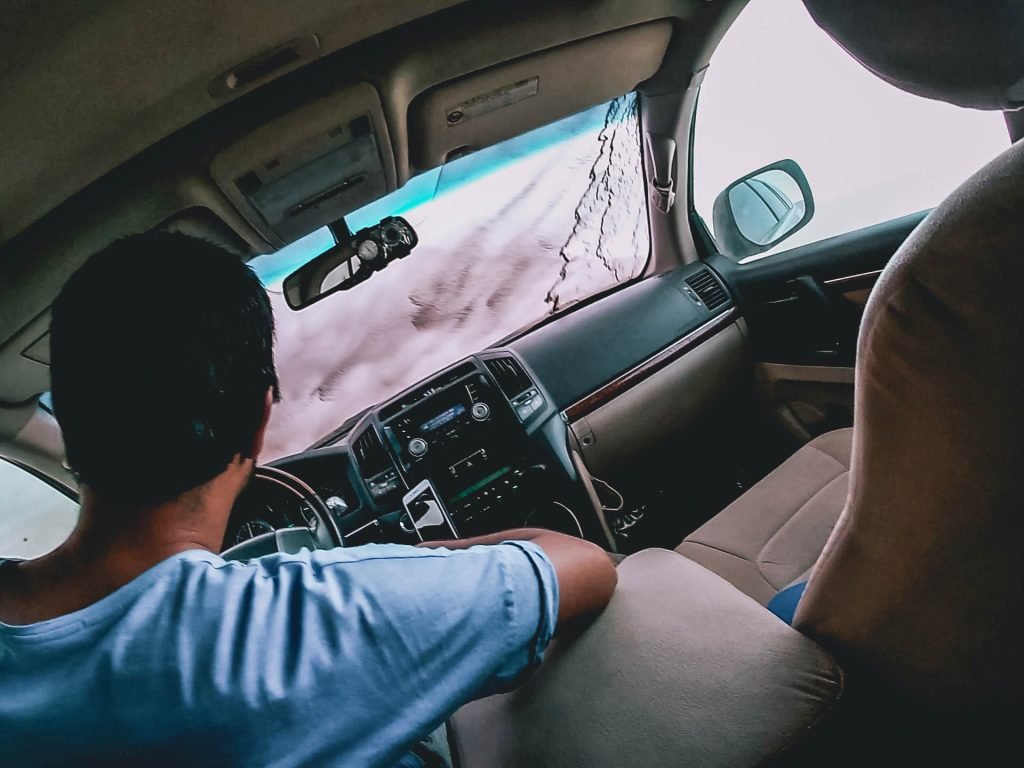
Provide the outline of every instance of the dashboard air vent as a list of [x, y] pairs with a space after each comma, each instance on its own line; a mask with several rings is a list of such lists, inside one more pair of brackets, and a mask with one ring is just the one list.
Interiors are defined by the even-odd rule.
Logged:
[[370, 426], [357, 438], [354, 444], [354, 451], [363, 477], [373, 477], [391, 467], [391, 461], [374, 427]]
[[380, 409], [380, 418], [385, 421], [406, 409], [420, 402], [441, 389], [451, 385], [472, 374], [477, 370], [473, 363], [469, 362], [460, 365], [432, 379], [424, 385], [412, 391], [403, 397], [392, 402]]
[[510, 356], [502, 356], [484, 360], [486, 366], [505, 396], [510, 400], [532, 387], [532, 382], [516, 359]]
[[713, 310], [726, 303], [729, 299], [728, 295], [708, 269], [701, 269], [700, 271], [686, 278], [685, 282], [696, 294], [708, 310]]

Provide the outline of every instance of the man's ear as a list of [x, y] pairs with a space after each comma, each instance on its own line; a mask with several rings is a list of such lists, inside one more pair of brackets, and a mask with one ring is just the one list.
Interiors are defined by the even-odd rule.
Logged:
[[263, 411], [259, 425], [257, 429], [254, 433], [251, 445], [248, 450], [244, 451], [242, 455], [242, 459], [252, 459], [255, 461], [262, 449], [274, 399], [273, 388], [268, 388], [264, 398]]

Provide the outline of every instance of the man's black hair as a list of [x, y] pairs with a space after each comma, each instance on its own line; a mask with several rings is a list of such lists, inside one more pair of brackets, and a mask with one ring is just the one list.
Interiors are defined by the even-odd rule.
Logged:
[[67, 460], [81, 482], [104, 496], [141, 504], [168, 501], [222, 473], [236, 454], [246, 454], [261, 424], [268, 387], [277, 395], [278, 383], [273, 358], [273, 315], [269, 299], [257, 276], [238, 256], [215, 244], [182, 234], [153, 232], [124, 238], [91, 257], [68, 281], [52, 307], [50, 340], [52, 397], [55, 415], [63, 431]]

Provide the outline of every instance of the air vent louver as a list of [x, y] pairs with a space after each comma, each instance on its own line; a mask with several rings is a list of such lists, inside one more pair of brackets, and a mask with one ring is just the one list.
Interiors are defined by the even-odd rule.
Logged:
[[686, 284], [690, 287], [709, 310], [713, 310], [728, 302], [729, 296], [708, 269], [703, 269], [685, 279]]
[[383, 421], [387, 421], [397, 414], [420, 402], [439, 390], [455, 383], [465, 377], [474, 373], [476, 369], [472, 363], [465, 363], [432, 379], [428, 383], [384, 407], [380, 411], [380, 417]]
[[363, 477], [374, 477], [392, 466], [386, 451], [375, 429], [371, 426], [363, 432], [355, 442], [354, 449]]
[[532, 382], [516, 359], [510, 356], [488, 358], [484, 361], [486, 366], [505, 396], [510, 400], [532, 387]]

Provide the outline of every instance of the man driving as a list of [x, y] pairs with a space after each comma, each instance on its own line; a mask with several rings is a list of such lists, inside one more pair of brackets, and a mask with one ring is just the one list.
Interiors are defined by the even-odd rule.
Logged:
[[537, 665], [557, 627], [595, 615], [607, 604], [616, 584], [615, 568], [599, 546], [557, 533], [526, 529], [434, 546], [375, 545], [271, 555], [243, 563], [219, 557], [233, 503], [252, 475], [277, 390], [271, 304], [256, 275], [237, 256], [211, 243], [179, 234], [151, 233], [122, 239], [91, 258], [67, 283], [51, 309], [51, 371], [54, 412], [63, 431], [67, 460], [81, 483], [81, 512], [75, 531], [63, 545], [41, 559], [0, 564], [0, 753], [9, 764], [275, 765], [393, 766], [463, 703], [512, 686]]

